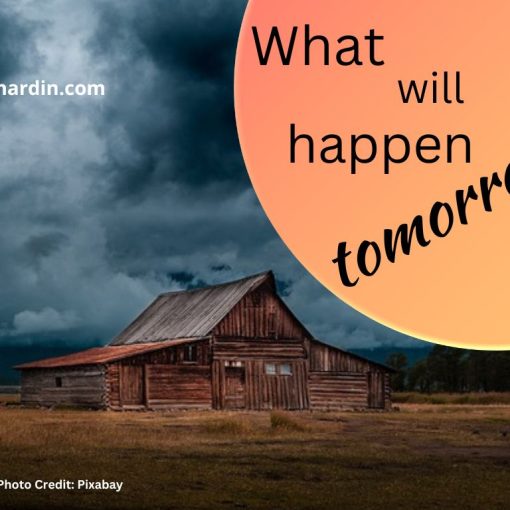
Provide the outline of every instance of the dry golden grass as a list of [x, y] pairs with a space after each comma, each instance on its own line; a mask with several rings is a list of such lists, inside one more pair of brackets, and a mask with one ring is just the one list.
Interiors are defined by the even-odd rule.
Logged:
[[388, 509], [507, 509], [510, 503], [510, 406], [413, 405], [400, 405], [400, 412], [380, 413], [247, 413], [222, 412], [124, 413], [25, 409], [0, 406], [0, 477], [13, 480], [104, 479], [126, 482], [122, 493], [48, 492], [0, 492], [0, 509], [240, 509]]
[[275, 412], [270, 413], [270, 420], [271, 426], [273, 430], [282, 430], [286, 432], [294, 431], [297, 432], [303, 432], [307, 430], [307, 427], [300, 421], [291, 416], [291, 413]]

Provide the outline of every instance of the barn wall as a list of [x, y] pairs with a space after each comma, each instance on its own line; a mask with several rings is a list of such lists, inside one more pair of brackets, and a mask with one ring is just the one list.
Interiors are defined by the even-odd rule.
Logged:
[[[105, 406], [105, 371], [103, 366], [85, 366], [81, 367], [50, 369], [35, 369], [23, 370], [21, 376], [21, 403], [25, 405], [39, 405], [43, 406], [68, 405], [92, 408], [101, 408]], [[62, 386], [58, 387], [56, 382], [57, 378], [61, 378]]]
[[362, 373], [348, 372], [311, 372], [309, 378], [309, 387], [311, 408], [315, 410], [339, 410], [347, 408], [366, 408], [368, 404], [368, 388], [366, 374]]
[[248, 360], [241, 362], [240, 368], [243, 372], [244, 387], [241, 394], [237, 395], [234, 407], [229, 403], [228, 392], [229, 385], [228, 378], [229, 367], [225, 366], [226, 361], [218, 360], [213, 361], [212, 370], [213, 407], [217, 409], [239, 409], [260, 410], [281, 409], [296, 410], [309, 408], [306, 362], [298, 359], [284, 361], [292, 368], [292, 375], [269, 375], [265, 373], [265, 363], [281, 363], [282, 359], [266, 359], [264, 360]]
[[309, 335], [297, 319], [295, 319], [278, 297], [277, 297], [269, 284], [258, 288], [246, 295], [216, 327], [213, 331], [213, 335], [219, 337], [258, 338], [287, 339], [300, 339]]
[[[108, 365], [106, 380], [108, 391], [108, 406], [113, 409], [132, 407], [169, 408], [176, 407], [211, 407], [212, 403], [209, 360], [210, 356], [209, 341], [192, 343], [197, 346], [197, 362], [191, 362], [185, 361], [185, 348], [190, 344], [186, 344], [155, 351], [126, 359]], [[137, 402], [123, 402], [122, 386], [127, 384], [126, 377], [131, 377], [130, 385], [139, 385], [139, 391], [144, 397]], [[139, 367], [139, 371], [130, 373], [128, 367]]]
[[[307, 379], [306, 352], [302, 341], [290, 340], [247, 340], [240, 338], [215, 338], [213, 345], [212, 385], [213, 401], [213, 407], [217, 409], [229, 408], [233, 406], [248, 409], [258, 410], [267, 409], [305, 409], [309, 407]], [[228, 393], [232, 390], [231, 383], [228, 379], [229, 366], [237, 365], [242, 374], [243, 381], [238, 383], [244, 387], [238, 390], [238, 395], [234, 402], [229, 401]], [[279, 365], [287, 363], [291, 367], [292, 375], [266, 374], [264, 366], [268, 363]]]
[[210, 366], [146, 365], [147, 403], [148, 408], [212, 408], [211, 378]]
[[390, 374], [386, 372], [385, 377], [385, 408], [387, 409], [391, 409], [392, 397], [391, 381]]
[[310, 399], [312, 409], [337, 409], [349, 407], [356, 408], [389, 408], [391, 404], [391, 395], [389, 373], [382, 367], [367, 360], [359, 358], [347, 352], [342, 351], [315, 341], [308, 342], [310, 379], [309, 383]]
[[279, 341], [267, 339], [250, 340], [241, 338], [216, 338], [212, 346], [212, 355], [214, 359], [231, 360], [264, 359], [292, 359], [297, 358], [304, 359], [307, 355], [302, 341], [290, 340]]
[[371, 363], [367, 360], [361, 359], [351, 354], [317, 342], [312, 341], [309, 348], [310, 352], [309, 356], [310, 360], [310, 370], [320, 372], [359, 372], [364, 373], [372, 370], [381, 370], [378, 366]]

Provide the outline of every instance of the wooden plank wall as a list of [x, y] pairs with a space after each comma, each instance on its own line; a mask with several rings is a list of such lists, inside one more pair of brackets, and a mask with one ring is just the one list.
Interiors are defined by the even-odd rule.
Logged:
[[153, 365], [146, 365], [147, 405], [150, 409], [165, 408], [212, 408], [211, 377], [210, 367], [206, 366]]
[[341, 372], [310, 372], [309, 379], [310, 402], [312, 410], [339, 410], [347, 408], [366, 408], [368, 400], [368, 389], [366, 377], [365, 373]]
[[373, 365], [367, 360], [360, 359], [346, 352], [312, 341], [310, 344], [310, 371], [314, 371], [321, 372], [325, 371], [338, 372], [356, 372], [363, 373], [367, 372], [378, 365]]
[[[23, 370], [21, 376], [21, 404], [26, 405], [40, 405], [44, 406], [65, 405], [92, 408], [101, 408], [106, 406], [105, 381], [105, 371], [103, 366], [86, 366], [77, 367], [50, 369], [31, 369]], [[58, 387], [56, 383], [57, 378], [61, 378], [62, 386]]]
[[385, 373], [385, 380], [384, 378], [385, 386], [385, 409], [391, 409], [392, 395], [390, 374], [389, 373]]
[[134, 356], [121, 361], [124, 364], [140, 365], [151, 364], [182, 364], [187, 363], [185, 360], [185, 350], [188, 345], [195, 345], [197, 348], [197, 361], [193, 364], [204, 365], [209, 363], [209, 340], [205, 340], [200, 342], [193, 342], [189, 344], [184, 344]]
[[263, 339], [251, 340], [240, 338], [215, 338], [212, 348], [212, 355], [214, 359], [230, 360], [234, 361], [238, 360], [259, 359], [273, 359], [281, 361], [287, 359], [305, 359], [306, 353], [302, 341], [298, 341], [291, 339], [280, 339], [279, 341], [268, 339]]
[[[249, 340], [241, 338], [213, 338], [212, 354], [213, 358], [212, 377], [213, 407], [217, 409], [222, 409], [226, 408], [225, 395], [226, 388], [225, 371], [225, 364], [231, 362], [241, 362], [245, 371], [245, 408], [254, 410], [273, 409], [305, 409], [309, 408], [307, 381], [306, 353], [303, 340], [289, 339], [265, 339]], [[287, 364], [291, 365], [293, 375], [270, 375], [265, 373], [265, 363]]]
[[[181, 378], [188, 371], [190, 378], [189, 388], [193, 388], [196, 383], [195, 376], [199, 367], [205, 367], [210, 374], [209, 362], [210, 356], [209, 340], [194, 343], [197, 347], [197, 362], [191, 362], [185, 361], [185, 349], [188, 344], [168, 348], [132, 357], [118, 362], [112, 363], [107, 366], [106, 383], [107, 389], [107, 406], [112, 409], [121, 409], [126, 407], [122, 402], [120, 397], [121, 377], [120, 366], [139, 366], [144, 367], [143, 383], [145, 396], [142, 407], [151, 406], [179, 407], [177, 403], [171, 403], [175, 398], [170, 396], [167, 403], [159, 403], [154, 401], [161, 400], [161, 390], [156, 398], [151, 395], [151, 377], [154, 377], [153, 386], [158, 384], [158, 373], [162, 373], [162, 367], [167, 366], [169, 375], [173, 367], [182, 367]], [[193, 401], [184, 400], [181, 407], [194, 407], [197, 403]], [[197, 397], [200, 402], [204, 403], [203, 388], [198, 387], [199, 393]], [[185, 397], [182, 387], [183, 382], [179, 382], [178, 387], [181, 397]], [[210, 380], [208, 380], [209, 388], [208, 406], [211, 407], [212, 398], [210, 394]], [[163, 376], [162, 384], [168, 386]], [[152, 370], [153, 366], [161, 368]]]
[[292, 339], [301, 339], [308, 335], [299, 321], [295, 319], [274, 293], [271, 286], [267, 285], [253, 291], [245, 296], [218, 325], [213, 331], [213, 335], [219, 337], [255, 338]]
[[[292, 375], [270, 375], [265, 373], [265, 363], [283, 363], [281, 358], [272, 359], [267, 357], [266, 359], [246, 359], [241, 362], [245, 372], [245, 390], [244, 409], [254, 410], [285, 409], [291, 410], [308, 409], [309, 405], [307, 379], [307, 367], [304, 359], [292, 359], [283, 361], [291, 366]], [[215, 359], [212, 365], [212, 380], [213, 408], [222, 409], [226, 408], [225, 394], [226, 390], [225, 365], [225, 359]]]
[[[387, 408], [391, 407], [391, 394], [389, 373], [380, 366], [342, 351], [315, 341], [308, 342], [310, 379], [310, 396], [312, 408], [343, 407], [360, 407]], [[331, 402], [334, 392], [333, 388], [338, 389], [337, 398], [338, 403], [334, 406]], [[367, 374], [374, 373], [373, 377]], [[379, 398], [380, 393], [384, 398]], [[364, 386], [363, 391], [360, 385]]]

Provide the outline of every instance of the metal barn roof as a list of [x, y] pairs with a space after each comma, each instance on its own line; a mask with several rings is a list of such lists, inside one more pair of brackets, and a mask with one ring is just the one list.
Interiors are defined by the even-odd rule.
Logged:
[[55, 368], [88, 365], [102, 364], [120, 360], [133, 356], [159, 350], [165, 348], [207, 339], [205, 338], [197, 338], [193, 339], [177, 339], [164, 342], [139, 344], [124, 346], [110, 346], [93, 348], [83, 351], [64, 356], [51, 358], [27, 363], [13, 367], [20, 370], [26, 369], [47, 368]]
[[150, 342], [159, 342], [174, 338], [194, 338], [207, 336], [244, 296], [268, 280], [274, 286], [274, 278], [273, 273], [269, 271], [228, 283], [184, 291], [166, 293], [159, 296], [124, 330], [111, 342], [111, 346], [136, 344]]

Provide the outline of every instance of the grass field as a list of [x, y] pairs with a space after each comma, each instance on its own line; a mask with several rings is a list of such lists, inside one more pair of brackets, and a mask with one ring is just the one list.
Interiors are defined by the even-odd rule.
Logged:
[[124, 482], [124, 489], [120, 494], [99, 492], [0, 492], [0, 508], [5, 509], [279, 509], [467, 509], [506, 509], [510, 507], [510, 406], [399, 404], [400, 412], [288, 413], [231, 413], [221, 412], [125, 413], [22, 409], [11, 406], [0, 406], [0, 477], [12, 480], [105, 479]]

